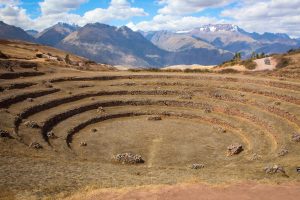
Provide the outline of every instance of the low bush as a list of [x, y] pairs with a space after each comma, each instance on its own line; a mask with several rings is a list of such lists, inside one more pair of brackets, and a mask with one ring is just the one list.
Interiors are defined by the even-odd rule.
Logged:
[[279, 69], [286, 67], [290, 64], [290, 59], [285, 57], [281, 57], [277, 59], [277, 63], [276, 68]]
[[245, 60], [240, 63], [244, 66], [245, 66], [246, 69], [250, 70], [254, 70], [257, 66], [257, 65], [253, 60], [249, 59], [247, 60]]

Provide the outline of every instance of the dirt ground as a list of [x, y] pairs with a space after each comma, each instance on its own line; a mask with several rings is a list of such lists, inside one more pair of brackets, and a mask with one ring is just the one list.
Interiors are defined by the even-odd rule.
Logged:
[[246, 183], [240, 183], [240, 184], [217, 186], [211, 186], [203, 184], [184, 184], [173, 186], [163, 186], [121, 189], [113, 189], [97, 190], [73, 196], [66, 199], [67, 200], [104, 200], [108, 199], [115, 200], [129, 200], [133, 199], [138, 200], [184, 200], [182, 199], [197, 200], [201, 199], [210, 200], [249, 200], [283, 200], [281, 199], [290, 200], [298, 200], [300, 193], [300, 184], [294, 184], [272, 185], [268, 184]]
[[[196, 198], [204, 192], [203, 200], [222, 196], [229, 199], [234, 194], [241, 199], [255, 195], [262, 199], [269, 197], [288, 199], [292, 199], [299, 194], [300, 176], [296, 169], [300, 166], [300, 143], [292, 138], [300, 132], [300, 80], [293, 77], [275, 77], [268, 74], [235, 74], [107, 71], [103, 72], [85, 71], [68, 67], [49, 64], [31, 68], [13, 67], [12, 72], [3, 67], [0, 72], [0, 127], [1, 131], [0, 144], [0, 199], [64, 199], [79, 194], [88, 199], [177, 199]], [[132, 165], [123, 164], [114, 160], [114, 156], [122, 153], [129, 153], [141, 155], [145, 162]], [[227, 147], [236, 143], [244, 149], [237, 154], [230, 157]], [[276, 165], [283, 169], [272, 173], [266, 173], [265, 168]], [[200, 169], [193, 169], [193, 163], [204, 167]], [[156, 121], [148, 120], [154, 117], [162, 118]], [[214, 186], [222, 184], [227, 188]]]

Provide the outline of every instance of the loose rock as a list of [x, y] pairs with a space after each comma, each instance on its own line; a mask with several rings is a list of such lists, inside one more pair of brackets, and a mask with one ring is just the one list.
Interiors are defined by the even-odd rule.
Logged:
[[33, 98], [28, 98], [27, 101], [29, 102], [33, 102], [34, 101]]
[[95, 132], [94, 133], [98, 131], [96, 128], [92, 128], [91, 131], [91, 132]]
[[268, 174], [272, 174], [281, 173], [285, 175], [286, 175], [286, 173], [283, 167], [276, 165], [272, 165], [274, 166], [269, 166], [264, 168], [265, 173]]
[[159, 116], [151, 116], [147, 118], [149, 119], [147, 120], [152, 121], [158, 121], [163, 119]]
[[81, 141], [80, 146], [84, 147], [88, 145], [87, 144], [86, 142], [82, 142]]
[[42, 149], [43, 148], [42, 145], [37, 142], [32, 142], [30, 145], [31, 148], [38, 149]]
[[8, 131], [2, 130], [0, 128], [0, 137], [2, 137], [5, 138], [3, 137], [10, 138], [11, 137]]
[[53, 138], [57, 138], [54, 133], [55, 132], [51, 131], [47, 133], [47, 137], [50, 138], [55, 139]]
[[191, 168], [194, 169], [200, 169], [204, 168], [204, 164], [193, 164]]
[[227, 152], [228, 156], [232, 156], [238, 154], [243, 151], [243, 148], [241, 144], [232, 144], [227, 147], [228, 153]]
[[40, 127], [36, 122], [32, 121], [28, 121], [24, 123], [25, 126], [31, 128], [40, 128]]
[[256, 153], [254, 153], [250, 158], [251, 161], [259, 160], [263, 157], [262, 156]]
[[279, 156], [281, 157], [286, 155], [290, 152], [285, 148], [282, 148], [278, 153], [278, 157]]
[[292, 141], [296, 142], [300, 142], [300, 134], [295, 133], [292, 137]]
[[130, 153], [120, 153], [122, 154], [118, 154], [114, 156], [113, 155], [113, 159], [116, 163], [117, 162], [124, 164], [140, 164], [145, 162], [142, 157], [142, 156], [135, 154], [137, 155]]
[[103, 107], [98, 107], [97, 111], [98, 113], [102, 113], [106, 111], [105, 110]]

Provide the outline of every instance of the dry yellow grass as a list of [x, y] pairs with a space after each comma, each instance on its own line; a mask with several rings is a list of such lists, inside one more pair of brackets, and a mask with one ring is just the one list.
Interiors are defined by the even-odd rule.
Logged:
[[[9, 132], [12, 138], [0, 137], [0, 191], [0, 199], [54, 199], [66, 197], [86, 188], [98, 189], [132, 187], [150, 185], [189, 183], [199, 183], [203, 182], [212, 184], [233, 183], [250, 180], [254, 181], [275, 183], [300, 181], [296, 168], [299, 164], [300, 143], [292, 141], [292, 134], [299, 133], [300, 121], [300, 79], [279, 78], [265, 75], [219, 74], [198, 74], [155, 72], [93, 72], [76, 70], [69, 68], [43, 65], [35, 70], [29, 68], [23, 69], [16, 67], [13, 72], [1, 71], [0, 120], [0, 129]], [[138, 165], [123, 165], [111, 161], [112, 155], [127, 152], [142, 155], [146, 163]], [[284, 167], [288, 176], [264, 174], [263, 168], [272, 164], [278, 164]], [[234, 156], [227, 156], [227, 146], [233, 143], [243, 144], [244, 151]], [[193, 163], [200, 163], [205, 165], [204, 169], [196, 170], [190, 169]], [[40, 128], [32, 128], [25, 126], [27, 121], [36, 122]], [[162, 121], [149, 121], [148, 116], [162, 116]], [[37, 142], [44, 148], [40, 149], [29, 148], [32, 142]], [[277, 156], [283, 148], [288, 149], [288, 154], [284, 156]], [[82, 141], [88, 145], [82, 146]], [[3, 52], [9, 54], [9, 50]]]

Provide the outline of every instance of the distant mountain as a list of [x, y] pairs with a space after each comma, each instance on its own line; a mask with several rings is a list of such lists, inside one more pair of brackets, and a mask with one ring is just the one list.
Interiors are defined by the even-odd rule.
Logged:
[[300, 39], [292, 39], [288, 35], [279, 33], [271, 33], [267, 32], [263, 34], [255, 33], [250, 33], [235, 25], [229, 24], [211, 24], [198, 27], [190, 30], [174, 31], [165, 31], [135, 32], [125, 26], [120, 27], [116, 27], [98, 23], [88, 24], [83, 27], [63, 23], [59, 23], [39, 33], [33, 30], [28, 30], [27, 33], [20, 28], [0, 22], [0, 38], [5, 39], [14, 39], [34, 42], [59, 48], [98, 62], [116, 65], [122, 65], [144, 67], [162, 67], [172, 65], [186, 65], [190, 64], [209, 65], [217, 65], [223, 62], [231, 59], [236, 52], [241, 52], [244, 58], [249, 57], [253, 52], [270, 54], [273, 53], [283, 53], [291, 49], [296, 49], [300, 47]]
[[132, 31], [132, 30], [124, 26], [119, 28], [99, 23], [88, 24], [81, 28], [77, 31], [72, 33], [59, 43], [56, 47], [63, 49], [99, 62], [117, 65], [126, 65], [150, 67], [151, 66], [159, 66], [163, 63], [163, 58], [166, 52], [160, 49], [143, 37], [140, 33]]
[[0, 22], [0, 39], [6, 39], [17, 40], [21, 40], [30, 42], [34, 42], [35, 40], [32, 36], [28, 34], [22, 29], [21, 28], [10, 25], [7, 24], [1, 21]]
[[[235, 25], [229, 24], [209, 24], [191, 30], [172, 32], [168, 31], [168, 32], [161, 31], [155, 32], [143, 33], [144, 36], [154, 44], [164, 49], [177, 51], [185, 48], [192, 49], [201, 47], [208, 49], [217, 49], [232, 52], [232, 53], [241, 52], [244, 57], [249, 57], [254, 52], [260, 52], [264, 51], [266, 54], [286, 52], [286, 50], [299, 46], [299, 41], [292, 39], [287, 34], [273, 33], [266, 33], [262, 34], [254, 33], [249, 33]], [[174, 48], [174, 46], [179, 48]]]
[[207, 42], [191, 36], [183, 34], [179, 34], [168, 31], [159, 31], [157, 32], [150, 32], [150, 34], [144, 32], [143, 35], [154, 44], [160, 48], [169, 51], [176, 52], [188, 50], [198, 48], [204, 48], [209, 50], [213, 49], [217, 49], [215, 47]]
[[[119, 28], [99, 23], [89, 24], [72, 33], [59, 43], [56, 47], [63, 49], [99, 62], [117, 65], [127, 65], [143, 67], [161, 67], [169, 65], [182, 64], [196, 64], [211, 65], [218, 64], [233, 57], [232, 53], [221, 51], [209, 45], [204, 44], [202, 45], [201, 41], [193, 46], [198, 48], [185, 47], [179, 43], [174, 45], [171, 49], [163, 49], [159, 48], [144, 37], [141, 33], [132, 31], [132, 30], [125, 26]], [[196, 40], [192, 38], [187, 37], [187, 39]], [[174, 42], [170, 41], [167, 43], [171, 44]]]
[[79, 27], [75, 25], [71, 25], [64, 23], [59, 23], [47, 29], [46, 29], [37, 35], [36, 34], [37, 41], [38, 43], [51, 46], [55, 46], [67, 36], [71, 33], [77, 30], [78, 30]]
[[26, 33], [32, 36], [32, 37], [36, 37], [37, 36], [39, 32], [35, 30], [26, 30]]

